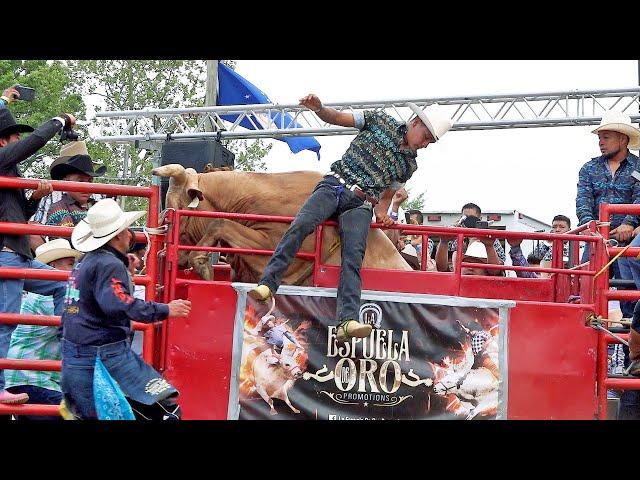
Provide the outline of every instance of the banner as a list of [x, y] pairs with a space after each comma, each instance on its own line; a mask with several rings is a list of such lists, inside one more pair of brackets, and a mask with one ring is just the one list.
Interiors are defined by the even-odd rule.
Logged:
[[234, 353], [229, 408], [229, 419], [268, 419], [373, 420], [408, 419], [485, 419], [506, 418], [506, 326], [508, 311], [516, 303], [505, 301], [363, 291], [359, 320], [375, 327], [369, 337], [341, 344], [336, 341], [336, 289], [282, 286], [278, 291], [273, 309], [271, 302], [256, 302], [245, 294], [253, 285], [233, 284], [239, 294], [234, 334]]

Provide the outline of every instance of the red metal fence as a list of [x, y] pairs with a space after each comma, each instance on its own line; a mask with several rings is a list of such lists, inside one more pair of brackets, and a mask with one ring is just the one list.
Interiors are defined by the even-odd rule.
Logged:
[[[158, 226], [159, 190], [157, 186], [147, 187], [125, 186], [82, 182], [50, 181], [54, 190], [94, 193], [110, 195], [131, 196], [148, 198], [147, 226], [153, 228]], [[157, 257], [160, 245], [164, 240], [157, 235], [151, 232], [146, 267], [146, 275], [136, 275], [133, 282], [146, 286], [146, 300], [155, 300], [156, 296], [155, 280], [158, 276]], [[0, 222], [0, 234], [25, 235], [35, 234], [69, 238], [73, 229], [68, 227], [50, 226], [31, 224]], [[32, 269], [0, 268], [0, 278], [39, 279], [64, 281], [69, 277], [69, 272]], [[54, 371], [60, 371], [62, 362], [49, 360], [24, 360], [0, 358], [0, 369], [12, 369]], [[60, 317], [18, 314], [0, 313], [0, 324], [60, 326]], [[49, 415], [59, 415], [58, 406], [31, 404], [22, 405], [0, 405], [0, 414]], [[133, 330], [143, 331], [143, 358], [150, 363], [154, 362], [155, 341], [154, 337], [156, 325], [133, 322]], [[33, 189], [38, 187], [39, 180], [10, 177], [0, 177], [0, 189], [8, 188]], [[136, 233], [136, 241], [147, 242], [144, 233]]]

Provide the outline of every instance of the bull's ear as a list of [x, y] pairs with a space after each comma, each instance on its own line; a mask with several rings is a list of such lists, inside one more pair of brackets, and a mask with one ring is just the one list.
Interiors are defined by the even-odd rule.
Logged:
[[204, 198], [202, 191], [197, 188], [188, 188], [187, 191], [188, 196], [193, 199], [198, 198], [199, 200], [203, 200]]

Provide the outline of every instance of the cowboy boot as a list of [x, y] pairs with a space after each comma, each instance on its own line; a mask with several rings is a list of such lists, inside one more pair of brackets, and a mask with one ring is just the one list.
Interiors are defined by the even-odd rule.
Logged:
[[364, 324], [352, 319], [347, 319], [339, 324], [336, 331], [336, 340], [341, 343], [345, 343], [353, 337], [360, 338], [364, 338], [370, 335], [373, 327], [369, 324]]
[[626, 373], [630, 375], [640, 376], [640, 333], [635, 330], [631, 327], [629, 337], [629, 351], [631, 363], [627, 369]]
[[272, 297], [272, 293], [268, 286], [259, 284], [248, 292], [248, 295], [255, 300], [261, 301], [265, 301]]

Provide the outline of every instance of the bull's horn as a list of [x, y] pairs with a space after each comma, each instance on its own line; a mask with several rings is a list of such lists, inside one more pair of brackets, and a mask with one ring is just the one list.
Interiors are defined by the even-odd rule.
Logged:
[[182, 185], [185, 183], [187, 176], [185, 168], [179, 164], [168, 164], [156, 168], [152, 170], [152, 174], [156, 176], [165, 177], [172, 177], [177, 185]]

